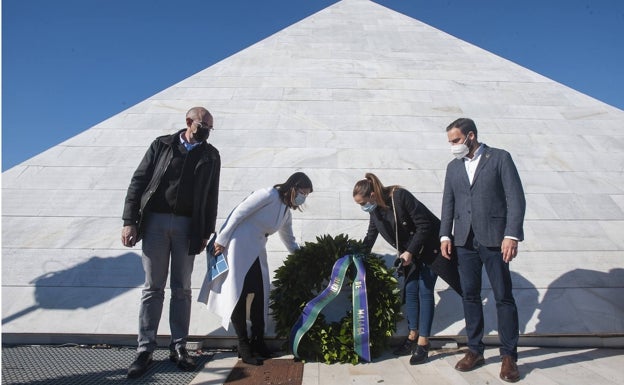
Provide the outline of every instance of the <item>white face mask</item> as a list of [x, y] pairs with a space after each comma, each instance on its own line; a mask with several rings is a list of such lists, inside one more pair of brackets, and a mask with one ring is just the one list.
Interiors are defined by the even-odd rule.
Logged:
[[469, 148], [466, 144], [468, 137], [466, 137], [465, 141], [461, 144], [455, 144], [451, 145], [451, 152], [455, 157], [457, 159], [461, 159], [465, 157], [469, 152]]

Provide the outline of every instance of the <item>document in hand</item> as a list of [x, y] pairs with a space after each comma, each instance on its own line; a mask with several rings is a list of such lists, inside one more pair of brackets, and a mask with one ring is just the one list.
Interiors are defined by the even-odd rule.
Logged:
[[227, 261], [222, 253], [214, 256], [214, 243], [216, 236], [215, 234], [209, 242], [206, 248], [206, 252], [208, 267], [208, 276], [207, 274], [208, 281], [212, 281], [229, 270], [229, 267]]
[[228, 263], [223, 254], [220, 254], [216, 256], [210, 255], [208, 259], [209, 263], [209, 273], [211, 281], [215, 279], [219, 276], [228, 271], [229, 269]]

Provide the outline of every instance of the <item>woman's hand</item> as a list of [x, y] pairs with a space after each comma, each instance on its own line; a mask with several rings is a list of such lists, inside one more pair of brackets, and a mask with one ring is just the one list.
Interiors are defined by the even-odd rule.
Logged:
[[400, 255], [400, 259], [404, 260], [403, 261], [402, 266], [407, 266], [411, 264], [412, 263], [412, 259], [413, 257], [411, 252], [407, 251], [405, 251]]
[[215, 255], [217, 255], [221, 254], [225, 251], [225, 247], [222, 245], [215, 242], [214, 245], [214, 251]]

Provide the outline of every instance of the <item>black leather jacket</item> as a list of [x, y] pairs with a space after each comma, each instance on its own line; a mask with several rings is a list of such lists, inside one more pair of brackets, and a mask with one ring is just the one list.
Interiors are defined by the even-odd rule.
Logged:
[[[438, 253], [440, 244], [438, 236], [440, 225], [440, 220], [425, 206], [408, 191], [402, 188], [397, 188], [394, 192], [394, 198], [398, 223], [398, 233], [399, 243], [398, 248], [401, 253], [407, 250], [412, 253], [414, 259], [418, 258], [429, 265]], [[386, 202], [388, 209], [376, 208], [370, 215], [369, 227], [363, 242], [370, 251], [379, 233], [391, 245], [396, 248], [396, 230], [391, 198], [389, 196]]]
[[[140, 240], [143, 228], [142, 214], [149, 209], [150, 199], [158, 187], [165, 172], [172, 158], [172, 147], [179, 144], [179, 137], [183, 129], [172, 135], [160, 136], [153, 141], [133, 175], [127, 193], [122, 217], [125, 225], [136, 225]], [[198, 254], [201, 250], [202, 239], [208, 239], [215, 231], [218, 201], [219, 182], [221, 163], [218, 149], [204, 141], [195, 151], [202, 151], [201, 157], [194, 171], [194, 181], [192, 231], [189, 249], [189, 255]]]

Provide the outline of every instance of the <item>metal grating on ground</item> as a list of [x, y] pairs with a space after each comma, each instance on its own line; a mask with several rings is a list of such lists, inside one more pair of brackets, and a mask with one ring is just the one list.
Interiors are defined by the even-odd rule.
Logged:
[[130, 364], [134, 360], [136, 353], [135, 349], [130, 347], [113, 347], [105, 346], [95, 348], [91, 346], [84, 347], [63, 345], [59, 346], [30, 346], [2, 346], [2, 385], [10, 385], [25, 384], [34, 385], [48, 385], [132, 384], [136, 385], [141, 384], [185, 385], [190, 383], [203, 367], [212, 357], [214, 353], [201, 351], [193, 353], [198, 365], [195, 371], [185, 372], [178, 369], [174, 363], [170, 362], [168, 349], [157, 349], [153, 355], [154, 360], [147, 372], [139, 379], [127, 379], [127, 370]]

